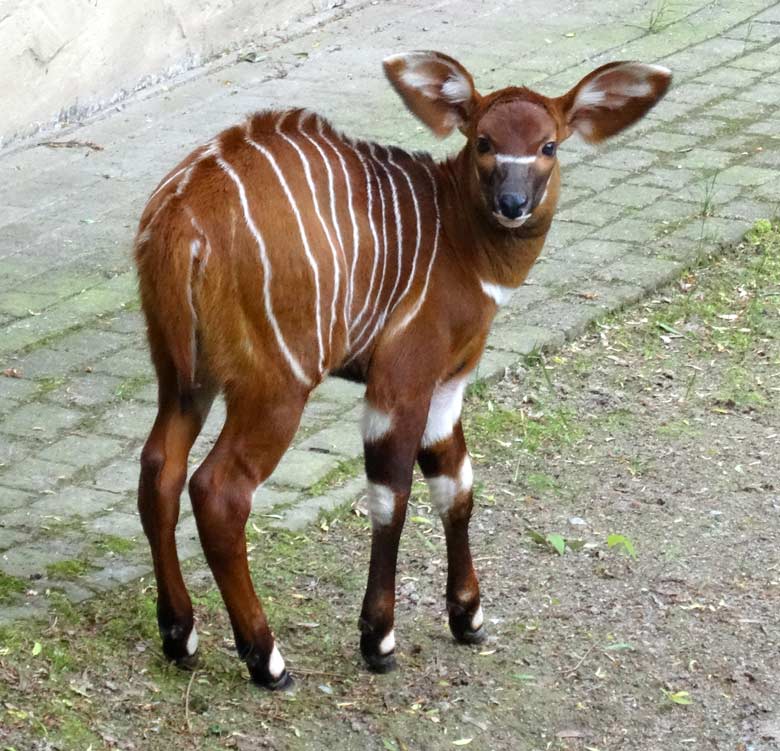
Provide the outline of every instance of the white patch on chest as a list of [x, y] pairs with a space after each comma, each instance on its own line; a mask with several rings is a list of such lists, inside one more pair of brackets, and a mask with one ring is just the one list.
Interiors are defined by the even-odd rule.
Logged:
[[490, 297], [499, 306], [503, 306], [508, 302], [516, 288], [509, 287], [482, 280], [480, 282], [482, 289], [486, 296]]

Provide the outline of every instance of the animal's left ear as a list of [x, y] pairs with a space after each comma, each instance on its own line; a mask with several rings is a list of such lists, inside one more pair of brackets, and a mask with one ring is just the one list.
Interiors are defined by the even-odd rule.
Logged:
[[596, 143], [616, 134], [640, 119], [664, 96], [671, 82], [671, 71], [664, 67], [633, 62], [613, 62], [600, 67], [586, 76], [566, 94], [553, 100], [562, 116], [566, 127], [564, 138], [578, 131], [587, 142]]

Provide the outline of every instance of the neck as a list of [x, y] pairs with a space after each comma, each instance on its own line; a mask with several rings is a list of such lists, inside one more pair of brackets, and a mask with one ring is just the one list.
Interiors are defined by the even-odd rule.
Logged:
[[503, 228], [494, 221], [481, 194], [474, 166], [465, 148], [455, 156], [436, 164], [436, 173], [440, 191], [443, 233], [448, 239], [454, 253], [478, 275], [481, 281], [513, 288], [522, 284], [541, 250], [554, 214], [558, 194], [559, 174], [557, 165], [550, 178], [547, 199], [535, 209], [531, 218], [518, 229]]

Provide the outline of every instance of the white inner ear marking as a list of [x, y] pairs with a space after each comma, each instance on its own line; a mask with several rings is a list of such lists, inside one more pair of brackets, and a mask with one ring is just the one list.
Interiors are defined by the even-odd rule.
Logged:
[[600, 77], [590, 82], [578, 92], [572, 109], [575, 110], [585, 107], [599, 105], [605, 103], [606, 95], [604, 91], [597, 87], [597, 83]]
[[268, 665], [269, 672], [274, 679], [278, 679], [283, 673], [285, 669], [285, 662], [276, 644], [275, 643], [269, 659], [269, 667]]
[[188, 637], [185, 648], [189, 657], [195, 654], [198, 648], [199, 640], [197, 632], [194, 625]]
[[450, 436], [455, 425], [460, 417], [462, 406], [463, 394], [466, 384], [466, 378], [457, 378], [440, 385], [435, 389], [431, 399], [426, 426], [421, 442], [421, 447], [426, 448]]
[[375, 408], [366, 401], [364, 405], [364, 410], [361, 425], [361, 430], [364, 442], [369, 443], [373, 443], [379, 440], [383, 437], [390, 431], [392, 424], [392, 416]]
[[483, 292], [489, 297], [493, 299], [498, 306], [506, 305], [515, 289], [515, 288], [500, 285], [482, 280], [480, 282]]
[[472, 89], [468, 81], [459, 73], [454, 71], [447, 79], [442, 86], [441, 90], [442, 96], [452, 103], [463, 103], [469, 101], [472, 95]]
[[380, 643], [378, 648], [380, 654], [384, 655], [389, 654], [394, 651], [396, 644], [395, 646], [394, 628], [384, 637]]
[[536, 155], [517, 156], [505, 154], [496, 154], [495, 158], [498, 163], [528, 164], [534, 163], [537, 159]]
[[476, 631], [481, 627], [484, 621], [484, 616], [482, 606], [480, 605], [477, 610], [472, 617], [470, 625], [472, 630]]
[[389, 487], [379, 484], [368, 482], [368, 507], [369, 515], [374, 526], [387, 526], [392, 520], [395, 507], [395, 494]]

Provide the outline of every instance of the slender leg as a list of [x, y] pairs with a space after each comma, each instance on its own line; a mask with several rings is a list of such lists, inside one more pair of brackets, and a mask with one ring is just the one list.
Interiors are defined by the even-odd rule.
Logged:
[[474, 570], [469, 544], [468, 528], [473, 506], [472, 481], [472, 470], [460, 421], [458, 421], [449, 437], [421, 450], [418, 456], [418, 461], [430, 489], [432, 501], [442, 520], [445, 532], [448, 558], [448, 573], [446, 597], [450, 628], [454, 638], [463, 643], [481, 643], [486, 637], [480, 600], [479, 584]]
[[292, 683], [253, 586], [247, 562], [245, 528], [254, 489], [271, 474], [295, 433], [306, 399], [307, 393], [271, 393], [260, 385], [252, 384], [251, 388], [227, 394], [227, 419], [216, 445], [190, 480], [190, 491], [202, 546], [229, 613], [239, 656], [246, 662], [254, 683], [273, 689], [283, 689]]
[[372, 394], [369, 386], [363, 426], [366, 471], [368, 482], [368, 503], [372, 526], [372, 545], [368, 581], [359, 623], [361, 634], [361, 652], [369, 668], [376, 672], [387, 672], [395, 667], [394, 607], [395, 603], [395, 578], [398, 549], [412, 483], [414, 463], [427, 412], [427, 399], [417, 403], [383, 409], [375, 406], [379, 401]]
[[150, 544], [158, 590], [157, 617], [166, 657], [183, 667], [193, 667], [196, 661], [197, 635], [194, 625], [192, 605], [182, 577], [175, 540], [175, 530], [179, 515], [179, 499], [186, 478], [188, 454], [201, 429], [212, 403], [214, 391], [202, 388], [184, 410], [179, 402], [178, 394], [170, 379], [163, 377], [160, 381], [159, 410], [152, 430], [142, 452], [138, 499], [138, 505], [143, 527]]

